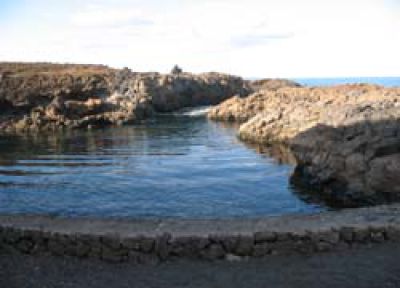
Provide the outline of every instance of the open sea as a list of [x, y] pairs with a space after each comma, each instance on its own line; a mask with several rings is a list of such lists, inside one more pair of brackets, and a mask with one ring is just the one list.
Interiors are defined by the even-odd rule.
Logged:
[[293, 80], [303, 85], [308, 86], [328, 86], [340, 84], [355, 83], [367, 83], [380, 85], [390, 87], [400, 86], [400, 77], [344, 77], [342, 78], [293, 78]]

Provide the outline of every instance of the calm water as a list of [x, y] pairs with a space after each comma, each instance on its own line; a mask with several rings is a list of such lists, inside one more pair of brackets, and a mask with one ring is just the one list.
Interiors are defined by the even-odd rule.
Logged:
[[32, 213], [74, 216], [135, 217], [221, 217], [275, 215], [290, 213], [306, 213], [317, 212], [325, 208], [303, 202], [289, 186], [288, 177], [292, 170], [291, 165], [283, 165], [238, 141], [235, 136], [236, 129], [211, 122], [202, 117], [175, 117], [169, 116], [141, 125], [93, 131], [73, 132], [55, 135], [0, 137], [0, 213]]
[[310, 86], [323, 86], [327, 85], [328, 86], [340, 84], [355, 83], [368, 83], [382, 85], [388, 87], [400, 86], [400, 77], [346, 77], [341, 78], [302, 78], [292, 79], [303, 85]]

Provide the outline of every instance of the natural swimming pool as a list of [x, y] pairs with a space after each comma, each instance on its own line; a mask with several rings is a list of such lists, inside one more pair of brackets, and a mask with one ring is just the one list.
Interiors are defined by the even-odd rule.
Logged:
[[0, 213], [20, 213], [71, 216], [118, 217], [174, 217], [197, 218], [252, 217], [293, 213], [312, 213], [327, 209], [319, 205], [303, 201], [294, 187], [289, 184], [289, 176], [294, 166], [281, 164], [276, 160], [237, 139], [235, 127], [209, 121], [205, 117], [169, 116], [159, 117], [139, 125], [92, 130], [51, 133], [0, 136]]

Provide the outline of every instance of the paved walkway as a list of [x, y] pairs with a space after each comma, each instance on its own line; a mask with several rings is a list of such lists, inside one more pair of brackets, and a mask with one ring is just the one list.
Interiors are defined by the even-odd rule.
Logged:
[[248, 261], [238, 262], [218, 261], [220, 262], [186, 261], [169, 262], [156, 265], [137, 265], [128, 263], [112, 264], [91, 259], [82, 260], [75, 258], [42, 257], [15, 255], [0, 255], [0, 287], [11, 288], [82, 287], [86, 288], [147, 287], [208, 287], [249, 287], [254, 288], [263, 287], [287, 287], [306, 288], [321, 287], [325, 288], [336, 287], [379, 288], [400, 287], [400, 244], [387, 243], [371, 247], [366, 247], [340, 252], [314, 255], [310, 256], [271, 256], [264, 259], [253, 259]]
[[294, 214], [275, 217], [221, 219], [196, 220], [184, 219], [118, 219], [84, 218], [70, 218], [26, 215], [0, 215], [0, 226], [18, 228], [22, 230], [42, 230], [66, 234], [113, 235], [118, 234], [120, 238], [131, 237], [142, 235], [150, 237], [167, 233], [177, 237], [182, 236], [205, 236], [215, 234], [222, 234], [227, 235], [238, 234], [249, 235], [261, 231], [287, 232], [300, 233], [306, 231], [315, 231], [328, 230], [334, 228], [338, 230], [342, 227], [348, 226], [365, 228], [374, 227], [400, 226], [400, 204], [394, 204], [354, 209], [346, 209], [308, 215], [300, 215]]

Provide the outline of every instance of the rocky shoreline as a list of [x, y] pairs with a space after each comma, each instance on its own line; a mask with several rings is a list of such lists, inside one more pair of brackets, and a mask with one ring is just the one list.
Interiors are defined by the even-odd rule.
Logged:
[[208, 117], [215, 120], [240, 122], [239, 137], [245, 141], [267, 145], [284, 144], [296, 158], [297, 166], [290, 180], [295, 184], [318, 193], [320, 197], [335, 203], [339, 206], [351, 207], [396, 201], [400, 199], [400, 135], [399, 130], [400, 102], [400, 89], [366, 84], [351, 84], [329, 87], [287, 87], [273, 91], [269, 90], [259, 91], [247, 97], [236, 97], [229, 99], [210, 110]]
[[100, 65], [51, 64], [43, 63], [0, 63], [0, 132], [53, 131], [63, 129], [91, 128], [136, 123], [160, 113], [176, 111], [183, 108], [210, 105], [217, 105], [208, 112], [208, 119], [241, 123], [238, 135], [243, 141], [269, 146], [283, 145], [285, 149], [271, 149], [281, 151], [280, 156], [296, 163], [296, 168], [290, 179], [293, 184], [341, 207], [350, 207], [379, 204], [400, 200], [400, 122], [400, 88], [388, 88], [367, 84], [352, 84], [327, 87], [303, 87], [292, 81], [281, 79], [269, 79], [248, 81], [236, 76], [216, 73], [193, 74], [175, 70], [168, 74], [131, 72], [128, 68], [115, 69]]
[[2, 112], [0, 116], [0, 131], [21, 131], [56, 130], [62, 128], [85, 128], [100, 127], [108, 125], [121, 125], [133, 123], [146, 119], [159, 112], [171, 112], [182, 108], [217, 104], [230, 97], [237, 94], [245, 96], [253, 91], [248, 82], [239, 77], [218, 73], [193, 74], [181, 72], [173, 74], [145, 73], [137, 73], [127, 69], [113, 69], [105, 66], [95, 65], [50, 64], [42, 63], [32, 64], [14, 63], [0, 63], [0, 108]]

